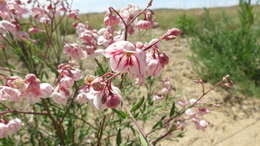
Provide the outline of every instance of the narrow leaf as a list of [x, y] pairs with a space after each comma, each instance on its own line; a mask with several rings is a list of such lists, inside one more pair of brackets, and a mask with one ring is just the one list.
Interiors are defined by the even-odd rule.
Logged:
[[116, 113], [120, 118], [125, 119], [129, 116], [125, 113], [125, 112], [114, 109], [111, 110]]
[[140, 133], [139, 134], [139, 138], [142, 146], [149, 146], [147, 139]]
[[119, 129], [117, 134], [116, 141], [117, 145], [120, 146], [121, 142], [122, 143], [121, 130], [122, 129]]
[[139, 109], [144, 102], [144, 97], [142, 97], [139, 101], [139, 102], [133, 105], [130, 111], [133, 112], [134, 112]]
[[173, 102], [170, 113], [170, 117], [174, 115], [176, 110], [175, 102]]

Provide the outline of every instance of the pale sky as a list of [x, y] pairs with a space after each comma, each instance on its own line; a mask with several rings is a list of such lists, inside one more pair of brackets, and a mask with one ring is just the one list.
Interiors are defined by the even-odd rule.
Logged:
[[[219, 7], [237, 5], [239, 1], [240, 0], [154, 0], [153, 7], [151, 8], [171, 8], [184, 9], [195, 8], [214, 7]], [[127, 4], [131, 3], [136, 4], [141, 7], [141, 8], [146, 6], [147, 0], [74, 0], [73, 8], [79, 9], [80, 13], [93, 12], [101, 12], [106, 11], [106, 10], [108, 6], [112, 6], [118, 9], [127, 6]], [[259, 0], [252, 0], [253, 3], [257, 3], [255, 2]]]

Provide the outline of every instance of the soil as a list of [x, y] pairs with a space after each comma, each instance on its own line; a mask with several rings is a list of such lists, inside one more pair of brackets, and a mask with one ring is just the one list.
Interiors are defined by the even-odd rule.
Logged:
[[[231, 92], [220, 88], [209, 93], [203, 100], [205, 102], [215, 104], [219, 104], [220, 106], [209, 113], [205, 118], [206, 120], [210, 122], [210, 126], [203, 131], [199, 131], [192, 125], [187, 127], [184, 138], [179, 138], [175, 140], [174, 137], [168, 137], [174, 141], [165, 141], [160, 144], [163, 146], [174, 146], [172, 145], [181, 146], [260, 146], [260, 100], [255, 98], [241, 96], [237, 96]], [[164, 49], [169, 55], [171, 59], [170, 64], [167, 66], [165, 76], [169, 76], [176, 89], [176, 97], [193, 98], [199, 97], [201, 93], [201, 87], [194, 83], [194, 80], [200, 79], [192, 67], [192, 63], [187, 57], [193, 55], [189, 47], [188, 38], [182, 38], [171, 42], [163, 43], [161, 48], [174, 48], [172, 49]], [[207, 89], [213, 86], [207, 82], [206, 87]]]

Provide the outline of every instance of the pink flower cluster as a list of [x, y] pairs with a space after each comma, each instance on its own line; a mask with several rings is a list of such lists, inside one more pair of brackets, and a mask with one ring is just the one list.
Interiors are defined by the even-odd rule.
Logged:
[[[159, 46], [158, 44], [161, 39], [155, 39], [150, 42], [146, 44], [140, 43], [142, 42], [138, 42], [135, 44], [130, 43], [132, 42], [126, 41], [118, 41], [112, 44], [105, 49], [104, 54], [108, 59], [109, 57], [109, 61], [112, 71], [119, 73], [129, 73], [130, 77], [138, 79], [138, 83], [143, 83], [144, 79], [149, 76], [157, 76], [168, 62], [169, 62], [169, 59], [167, 55], [159, 50]], [[169, 36], [170, 35], [174, 36], [173, 35], [172, 33], [167, 34], [162, 37], [162, 39]], [[180, 32], [177, 28], [173, 30], [176, 31]]]
[[[19, 0], [8, 0], [6, 1], [1, 1], [0, 4], [0, 16], [3, 20], [0, 20], [0, 32], [3, 36], [4, 35], [9, 32], [11, 34], [17, 39], [31, 40], [30, 39], [30, 37], [28, 33], [33, 34], [40, 32], [41, 32], [40, 28], [38, 28], [35, 26], [31, 26], [31, 28], [29, 28], [28, 32], [24, 32], [22, 29], [22, 25], [24, 25], [20, 23], [20, 20], [25, 18], [27, 17], [31, 17], [35, 22], [31, 24], [37, 23], [50, 24], [54, 21], [54, 20], [56, 16], [67, 15], [67, 17], [76, 19], [78, 15], [77, 11], [75, 10], [71, 10], [69, 5], [70, 4], [65, 1], [61, 0], [49, 1], [51, 0], [40, 0], [42, 1], [36, 0], [32, 1], [32, 0], [25, 1]], [[31, 25], [28, 22], [27, 25]]]
[[41, 83], [39, 79], [33, 74], [29, 74], [25, 76], [25, 79], [15, 76], [8, 78], [4, 86], [0, 86], [0, 100], [2, 101], [19, 102], [26, 102], [30, 104], [33, 104], [39, 102], [42, 98], [46, 98], [50, 96], [51, 95], [53, 91], [53, 87], [50, 84], [46, 83]]
[[171, 84], [169, 79], [168, 79], [161, 81], [161, 84], [162, 88], [158, 91], [157, 91], [153, 97], [153, 100], [161, 100], [163, 99], [170, 94], [170, 93], [173, 89], [172, 84]]
[[106, 75], [103, 75], [105, 76], [94, 78], [96, 77], [87, 77], [85, 80], [85, 85], [81, 87], [81, 89], [76, 99], [78, 102], [82, 104], [88, 101], [89, 101], [98, 109], [111, 108], [115, 108], [120, 104], [121, 100], [121, 95], [120, 90], [116, 87], [112, 85], [111, 80], [108, 79], [108, 80], [105, 79]]
[[0, 120], [0, 138], [4, 138], [15, 133], [21, 128], [22, 124], [21, 120], [16, 118], [17, 119], [9, 120], [11, 121]]
[[62, 104], [66, 104], [68, 99], [71, 95], [71, 91], [70, 91], [72, 86], [74, 85], [75, 81], [76, 81], [80, 80], [82, 75], [81, 76], [81, 71], [75, 67], [71, 64], [62, 64], [58, 66], [58, 68], [59, 76], [56, 88], [55, 88], [53, 93], [51, 95], [52, 99], [57, 103]]
[[195, 104], [197, 105], [190, 108], [186, 109], [185, 114], [186, 114], [186, 118], [180, 118], [178, 123], [179, 127], [184, 128], [183, 126], [187, 125], [183, 123], [186, 123], [188, 121], [192, 121], [197, 129], [199, 130], [203, 130], [208, 127], [209, 123], [205, 120], [201, 118], [204, 115], [210, 112], [207, 108], [199, 106], [201, 104], [196, 100], [198, 99], [191, 99], [188, 101], [179, 101], [178, 104], [179, 105], [184, 108], [188, 107]]

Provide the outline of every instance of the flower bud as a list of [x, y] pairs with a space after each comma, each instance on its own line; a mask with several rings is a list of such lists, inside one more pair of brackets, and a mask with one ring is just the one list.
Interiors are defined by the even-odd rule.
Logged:
[[115, 108], [119, 105], [121, 101], [120, 100], [120, 96], [116, 94], [111, 94], [113, 95], [108, 96], [106, 100], [106, 106], [110, 108]]
[[164, 34], [162, 39], [166, 40], [170, 40], [174, 39], [179, 35], [183, 32], [182, 31], [176, 28], [174, 28], [169, 30], [165, 33], [167, 34]]

